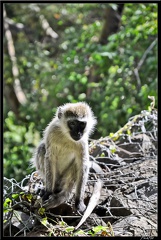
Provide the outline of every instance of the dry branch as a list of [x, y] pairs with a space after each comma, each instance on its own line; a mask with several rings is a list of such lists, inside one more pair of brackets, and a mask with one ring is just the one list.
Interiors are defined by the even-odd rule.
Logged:
[[8, 22], [6, 21], [5, 20], [7, 16], [5, 8], [5, 5], [3, 10], [4, 18], [4, 24], [5, 34], [7, 41], [8, 51], [12, 64], [12, 71], [14, 79], [14, 83], [13, 84], [14, 90], [18, 100], [21, 104], [25, 104], [27, 101], [26, 97], [22, 89], [21, 84], [19, 78], [19, 69], [18, 71], [17, 61], [15, 53], [15, 49], [13, 40], [11, 31], [10, 31]]
[[[58, 38], [58, 34], [51, 28], [47, 20], [44, 16], [45, 15], [40, 14], [42, 15], [39, 15], [40, 22], [43, 29], [46, 33], [46, 35], [48, 35], [53, 38], [55, 39]], [[35, 4], [31, 4], [30, 6], [32, 10], [36, 12], [40, 12], [40, 8]]]

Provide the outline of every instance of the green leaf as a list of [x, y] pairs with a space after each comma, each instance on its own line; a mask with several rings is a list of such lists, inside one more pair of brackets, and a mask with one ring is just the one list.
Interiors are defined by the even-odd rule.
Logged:
[[12, 200], [10, 198], [6, 198], [5, 202], [3, 203], [3, 207], [6, 208], [8, 207], [11, 202], [12, 204]]
[[66, 228], [65, 229], [66, 232], [70, 232], [74, 230], [74, 227], [73, 226], [69, 226]]
[[91, 229], [95, 232], [93, 233], [97, 233], [103, 230], [106, 230], [108, 228], [103, 226], [100, 226], [102, 225], [94, 227]]
[[105, 153], [103, 151], [100, 156], [101, 157], [105, 157]]
[[45, 211], [45, 208], [42, 207], [38, 209], [38, 214], [40, 215], [44, 215]]
[[114, 145], [110, 145], [109, 150], [110, 148], [111, 153], [115, 153], [116, 151], [116, 147]]
[[12, 194], [12, 198], [15, 199], [17, 199], [19, 196], [19, 194]]
[[110, 133], [109, 136], [112, 137], [114, 136], [114, 133]]
[[40, 220], [43, 225], [47, 227], [48, 223], [47, 217], [46, 217], [44, 218], [43, 218]]

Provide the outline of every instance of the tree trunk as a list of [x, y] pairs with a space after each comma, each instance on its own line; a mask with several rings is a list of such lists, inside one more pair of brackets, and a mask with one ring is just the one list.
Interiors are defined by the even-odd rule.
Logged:
[[4, 96], [9, 107], [14, 113], [17, 119], [19, 119], [19, 110], [20, 104], [15, 93], [14, 89], [12, 84], [5, 84], [4, 89]]
[[[105, 19], [101, 34], [99, 41], [100, 44], [103, 45], [107, 44], [108, 42], [108, 37], [113, 34], [117, 32], [119, 29], [121, 19], [122, 11], [123, 13], [124, 4], [117, 4], [117, 10], [115, 10], [111, 7], [109, 6], [105, 9], [104, 18]], [[89, 76], [88, 83], [95, 82], [99, 82], [100, 80], [98, 75], [96, 75], [96, 72], [97, 66], [92, 66], [90, 70], [89, 71]], [[93, 88], [88, 87], [90, 88], [87, 89], [86, 96], [87, 98], [91, 98], [90, 97], [92, 93]]]
[[113, 34], [117, 32], [119, 29], [121, 19], [122, 11], [123, 13], [124, 4], [117, 4], [117, 10], [115, 10], [111, 7], [108, 7], [105, 9], [104, 18], [105, 19], [102, 31], [99, 42], [100, 44], [104, 45], [108, 43], [108, 37]]

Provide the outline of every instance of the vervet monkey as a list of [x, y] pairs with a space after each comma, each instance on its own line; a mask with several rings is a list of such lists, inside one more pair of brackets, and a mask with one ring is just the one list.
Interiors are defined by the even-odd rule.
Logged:
[[75, 184], [76, 186], [75, 201], [75, 205], [79, 212], [83, 212], [86, 207], [84, 203], [84, 197], [85, 185], [87, 181], [90, 164], [89, 160], [88, 143], [88, 139], [90, 134], [92, 133], [97, 122], [92, 110], [87, 103], [83, 102], [79, 102], [77, 103], [68, 103], [62, 106], [58, 107], [56, 115], [49, 124], [46, 128], [43, 134], [43, 138], [41, 142], [36, 151], [33, 163], [43, 180], [45, 185], [45, 190], [42, 197], [44, 204], [43, 206], [47, 209], [55, 207], [68, 200], [70, 194]]

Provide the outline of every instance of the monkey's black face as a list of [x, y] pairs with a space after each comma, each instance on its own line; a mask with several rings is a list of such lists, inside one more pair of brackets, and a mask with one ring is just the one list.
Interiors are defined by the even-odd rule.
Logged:
[[72, 138], [76, 141], [80, 140], [82, 138], [84, 131], [84, 130], [86, 126], [86, 122], [75, 120], [69, 120], [67, 123], [70, 130], [70, 134]]

